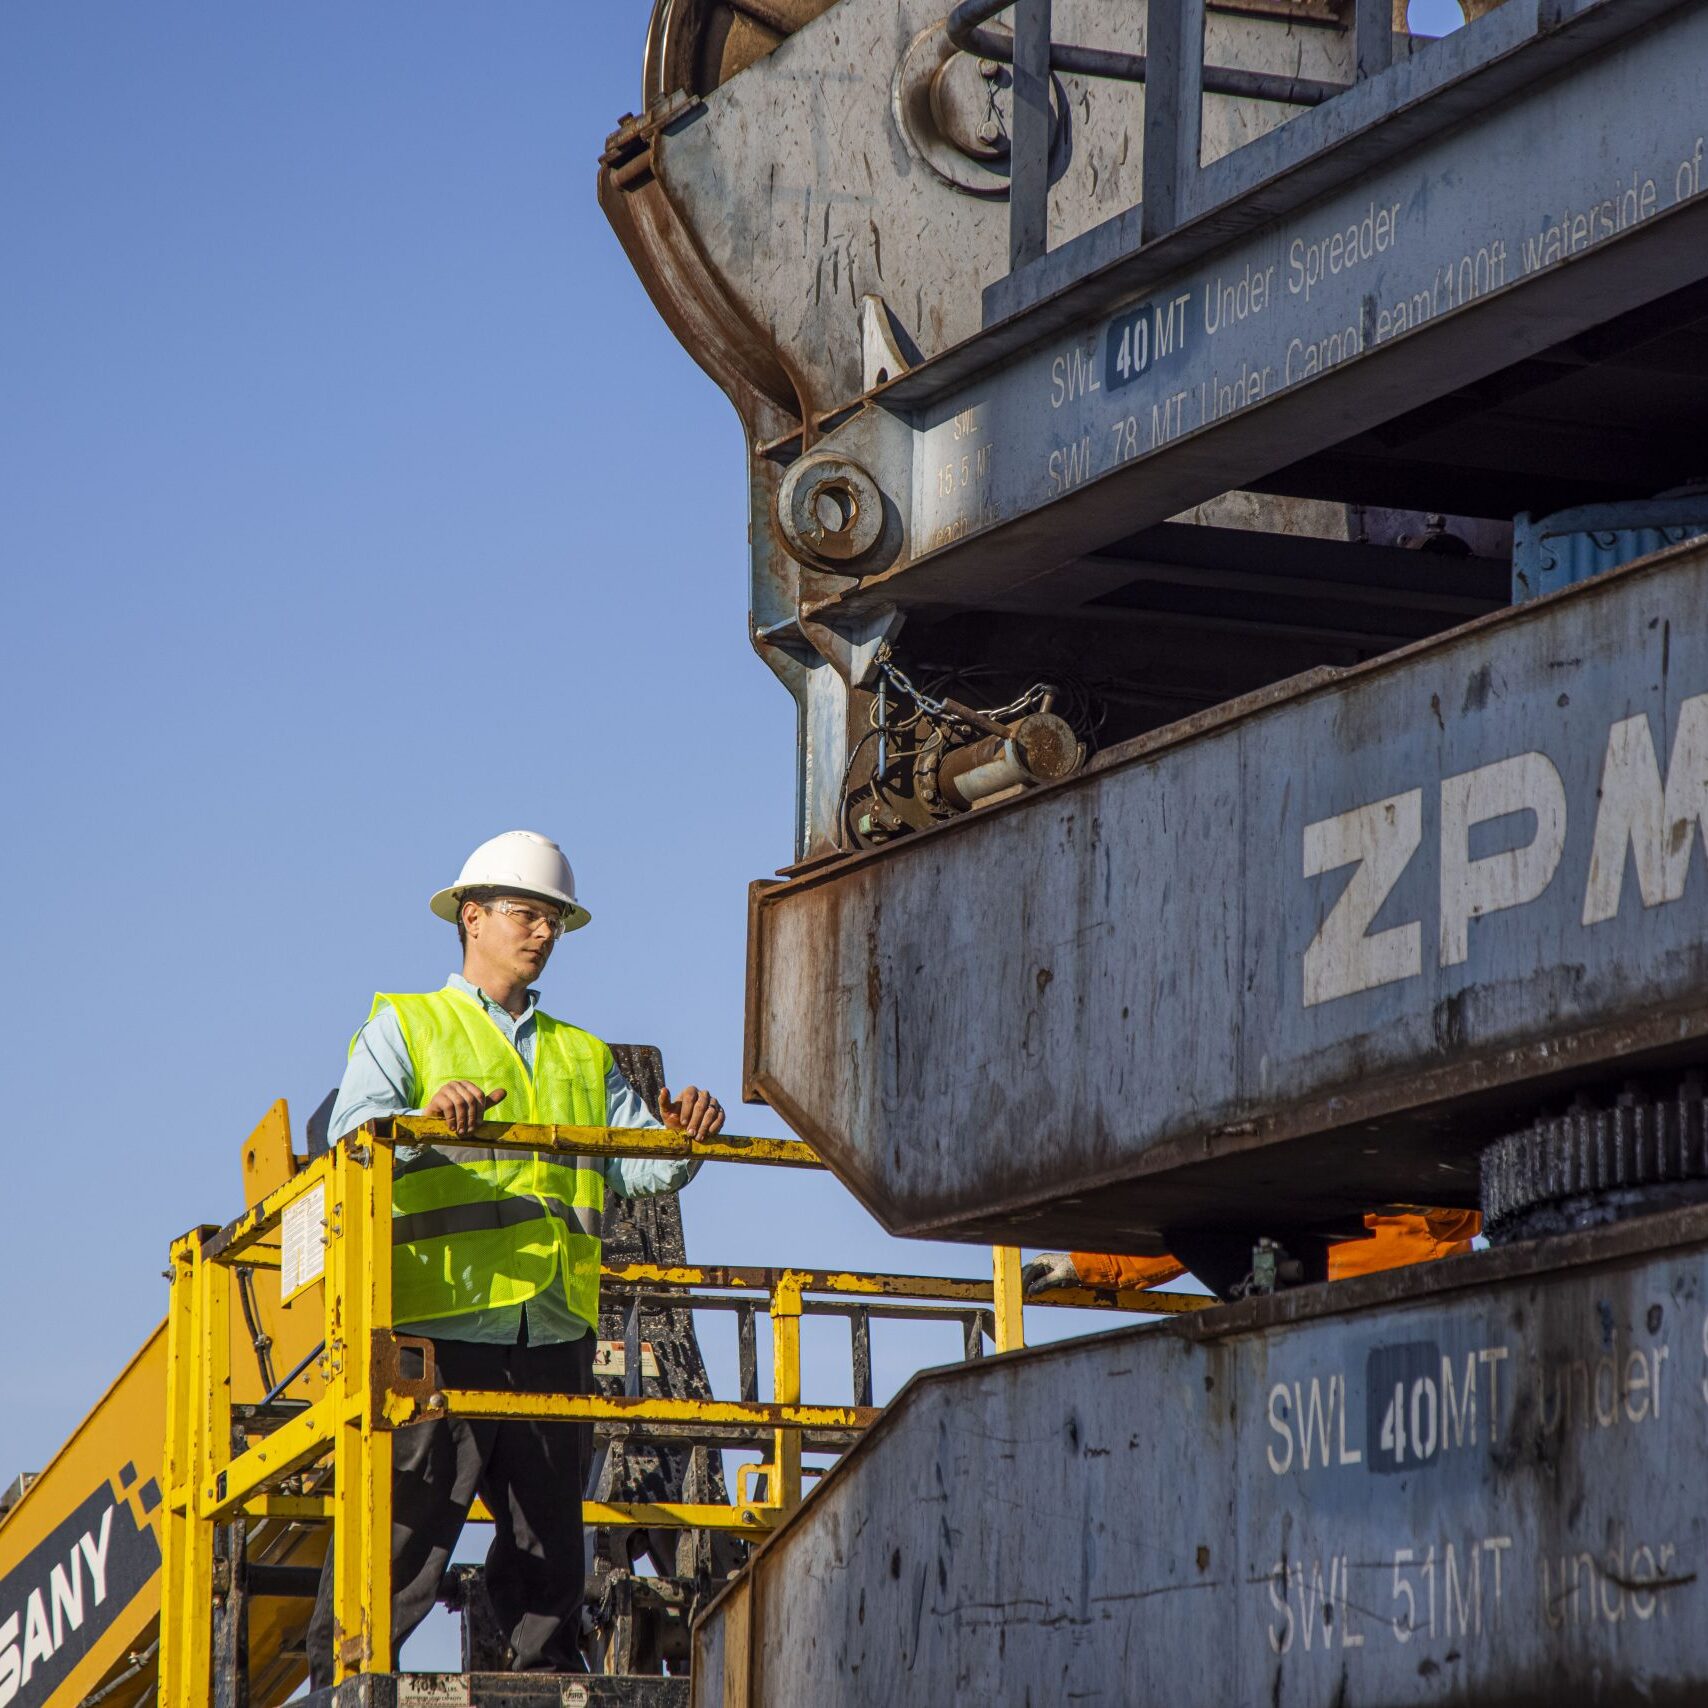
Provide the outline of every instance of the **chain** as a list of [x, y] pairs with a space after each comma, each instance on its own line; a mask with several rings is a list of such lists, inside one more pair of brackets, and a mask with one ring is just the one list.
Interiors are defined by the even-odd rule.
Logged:
[[893, 655], [889, 643], [885, 641], [876, 654], [875, 661], [878, 669], [893, 686], [923, 709], [929, 715], [965, 725], [966, 720], [941, 701], [935, 699], [918, 688], [898, 665], [893, 662]]
[[980, 708], [981, 714], [999, 722], [1015, 719], [1036, 708], [1041, 708], [1057, 691], [1053, 685], [1040, 682], [1004, 707], [991, 709]]
[[[875, 656], [875, 665], [889, 683], [918, 706], [929, 716], [953, 723], [963, 728], [978, 731], [978, 726], [961, 711], [918, 688], [894, 660], [889, 643], [884, 642]], [[977, 709], [977, 716], [997, 722], [1016, 717], [1056, 692], [1049, 684], [1038, 684], [1007, 706], [989, 711]]]

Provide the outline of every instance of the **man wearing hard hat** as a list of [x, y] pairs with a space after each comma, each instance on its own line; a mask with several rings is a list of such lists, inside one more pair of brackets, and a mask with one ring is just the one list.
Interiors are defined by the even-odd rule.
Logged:
[[[534, 985], [561, 935], [589, 923], [559, 845], [533, 832], [512, 831], [480, 845], [453, 884], [432, 896], [432, 912], [457, 927], [464, 963], [440, 991], [418, 994], [381, 993], [353, 1041], [328, 1130], [338, 1137], [377, 1117], [415, 1112], [444, 1119], [461, 1136], [486, 1119], [619, 1127], [659, 1127], [598, 1038], [541, 1011]], [[601, 1217], [607, 1191], [633, 1196], [678, 1190], [698, 1165], [647, 1159], [596, 1159], [441, 1145], [397, 1152], [393, 1207], [394, 1322], [434, 1342], [438, 1378], [447, 1387], [565, 1393], [590, 1392], [598, 1316]], [[393, 1656], [430, 1609], [476, 1494], [493, 1513], [495, 1534], [487, 1559], [486, 1586], [518, 1671], [583, 1671], [578, 1643], [585, 1568], [581, 1499], [591, 1446], [589, 1425], [451, 1418], [399, 1430], [394, 1441]], [[712, 1096], [689, 1085], [678, 1098], [662, 1093], [664, 1124], [701, 1138], [720, 1131], [724, 1111]], [[332, 1683], [331, 1554], [307, 1636], [311, 1676], [316, 1688]]]

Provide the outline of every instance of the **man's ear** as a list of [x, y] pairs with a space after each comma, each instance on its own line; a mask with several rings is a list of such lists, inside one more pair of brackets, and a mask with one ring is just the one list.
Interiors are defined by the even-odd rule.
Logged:
[[483, 910], [477, 901], [467, 900], [460, 905], [460, 918], [466, 934], [471, 938], [478, 936], [478, 927], [482, 917]]

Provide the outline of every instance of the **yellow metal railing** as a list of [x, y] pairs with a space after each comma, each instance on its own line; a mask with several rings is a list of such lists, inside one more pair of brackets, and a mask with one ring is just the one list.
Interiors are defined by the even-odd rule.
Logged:
[[[805, 1404], [801, 1394], [800, 1320], [815, 1312], [957, 1317], [989, 1307], [998, 1352], [1023, 1345], [1020, 1252], [996, 1248], [991, 1281], [799, 1269], [630, 1266], [604, 1269], [604, 1281], [654, 1308], [764, 1310], [771, 1321], [773, 1398], [717, 1400], [642, 1395], [637, 1366], [630, 1394], [529, 1394], [439, 1387], [430, 1342], [395, 1332], [391, 1319], [393, 1146], [453, 1139], [442, 1122], [401, 1118], [360, 1130], [224, 1228], [197, 1229], [172, 1245], [168, 1323], [168, 1411], [160, 1664], [162, 1708], [205, 1708], [210, 1701], [217, 1526], [258, 1518], [331, 1522], [334, 1536], [334, 1663], [337, 1678], [390, 1668], [392, 1431], [435, 1417], [536, 1418], [683, 1429], [764, 1431], [771, 1445], [762, 1465], [741, 1467], [735, 1503], [586, 1503], [585, 1520], [596, 1526], [718, 1527], [762, 1536], [798, 1505], [803, 1493], [802, 1440], [844, 1440], [880, 1415], [876, 1406]], [[239, 1272], [281, 1272], [281, 1288], [302, 1284], [304, 1227], [314, 1247], [311, 1278], [323, 1281], [324, 1345], [317, 1362], [325, 1391], [264, 1434], [262, 1420], [234, 1414], [230, 1390], [233, 1311]], [[788, 1167], [823, 1167], [798, 1141], [733, 1137], [698, 1140], [662, 1131], [515, 1124], [480, 1128], [480, 1146], [585, 1155], [690, 1159]], [[1101, 1292], [1060, 1290], [1030, 1303], [1162, 1312], [1196, 1309], [1210, 1301], [1187, 1294]], [[764, 1498], [752, 1496], [750, 1478], [765, 1476]]]

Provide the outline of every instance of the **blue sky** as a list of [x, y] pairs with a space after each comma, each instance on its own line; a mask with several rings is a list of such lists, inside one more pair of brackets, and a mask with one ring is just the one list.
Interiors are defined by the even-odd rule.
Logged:
[[[538, 4], [150, 4], [10, 5], [4, 14], [0, 101], [0, 542], [7, 592], [5, 893], [15, 902], [11, 971], [1, 994], [8, 1077], [34, 1107], [11, 1144], [0, 1246], [0, 1484], [47, 1459], [162, 1314], [169, 1238], [240, 1209], [238, 1145], [275, 1096], [303, 1116], [333, 1082], [374, 989], [435, 986], [454, 965], [452, 934], [425, 907], [477, 840], [519, 824], [556, 834], [570, 852], [596, 923], [564, 944], [546, 980], [551, 1008], [609, 1037], [660, 1042], [672, 1069], [737, 1101], [746, 885], [790, 857], [793, 707], [747, 645], [744, 452], [736, 416], [660, 323], [596, 208], [593, 173], [605, 134], [638, 100], [645, 7]], [[831, 1180], [708, 1170], [686, 1198], [690, 1250], [710, 1261], [824, 1262], [976, 1273], [980, 1252], [896, 1245]], [[809, 1390], [825, 1399], [846, 1394], [846, 1330], [809, 1326]], [[880, 1384], [954, 1348], [877, 1331]], [[736, 1107], [734, 1129], [783, 1132], [770, 1112]]]
[[[660, 1042], [673, 1072], [737, 1097], [746, 885], [790, 856], [793, 708], [747, 645], [744, 454], [736, 416], [656, 317], [594, 204], [595, 160], [609, 129], [639, 101], [643, 0], [274, 4], [13, 0], [0, 17], [0, 536], [8, 654], [0, 685], [9, 827], [0, 856], [12, 921], [0, 1027], [20, 1115], [0, 1196], [0, 1485], [47, 1458], [162, 1314], [168, 1239], [239, 1209], [238, 1144], [277, 1095], [302, 1117], [331, 1085], [374, 988], [429, 988], [453, 966], [454, 941], [425, 905], [477, 840], [516, 825], [547, 830], [567, 846], [596, 924], [565, 943], [547, 978], [548, 1006], [608, 1037]], [[685, 1199], [691, 1252], [707, 1261], [804, 1262], [977, 1273], [983, 1252], [891, 1242], [833, 1181], [709, 1169]], [[879, 1387], [953, 1352], [951, 1338], [878, 1332]], [[846, 1331], [808, 1327], [808, 1397], [846, 1395]], [[768, 1111], [737, 1108], [732, 1128], [782, 1132]]]

